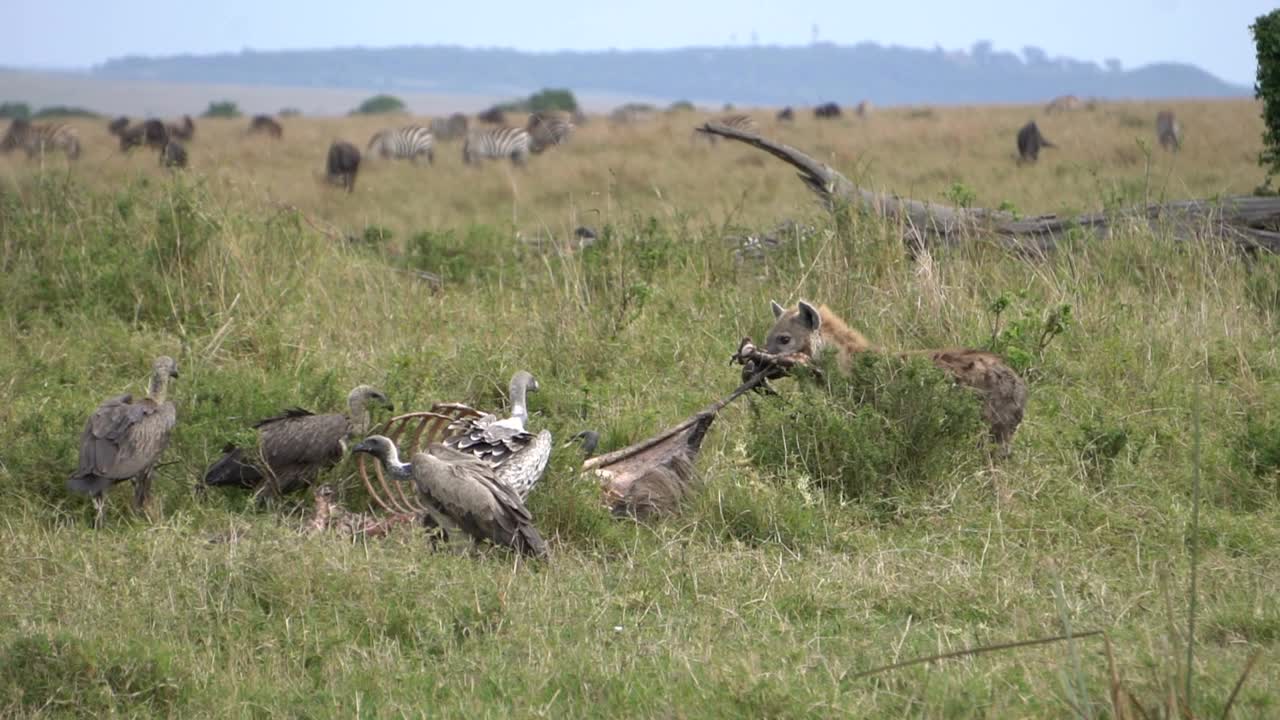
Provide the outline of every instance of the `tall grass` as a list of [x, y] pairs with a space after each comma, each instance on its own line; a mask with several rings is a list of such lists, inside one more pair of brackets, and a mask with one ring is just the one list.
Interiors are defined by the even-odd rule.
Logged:
[[[1193, 713], [1216, 717], [1253, 651], [1266, 653], [1234, 700], [1233, 718], [1274, 716], [1280, 624], [1280, 515], [1273, 433], [1280, 415], [1275, 311], [1258, 270], [1217, 244], [1184, 244], [1125, 228], [1103, 242], [1076, 239], [1045, 260], [1027, 260], [981, 242], [909, 259], [893, 228], [862, 217], [826, 218], [785, 171], [732, 146], [684, 147], [687, 118], [629, 130], [592, 123], [570, 144], [511, 174], [501, 166], [369, 167], [351, 198], [305, 179], [331, 134], [361, 139], [372, 120], [291, 121], [282, 144], [240, 140], [233, 124], [202, 123], [190, 173], [169, 177], [140, 154], [126, 159], [95, 145], [75, 169], [0, 162], [0, 548], [0, 716], [366, 716], [999, 717], [1106, 716], [1112, 684], [1102, 644], [1080, 637], [1072, 663], [1058, 646], [1034, 646], [860, 677], [868, 668], [983, 646], [1101, 628], [1135, 698], [1163, 697], [1186, 646], [1167, 616], [1187, 617], [1158, 580], [1189, 581], [1189, 541], [1198, 547]], [[744, 334], [761, 338], [771, 321], [768, 299], [825, 301], [882, 347], [907, 350], [958, 345], [1022, 350], [1031, 400], [1011, 458], [994, 466], [975, 458], [976, 439], [913, 464], [902, 451], [923, 440], [920, 428], [855, 439], [892, 457], [893, 503], [769, 469], [752, 421], [810, 393], [794, 379], [774, 383], [784, 398], [746, 398], [717, 419], [698, 464], [706, 486], [679, 517], [649, 525], [610, 520], [570, 449], [559, 451], [530, 508], [554, 549], [552, 562], [531, 569], [502, 552], [439, 553], [410, 531], [369, 542], [297, 535], [297, 513], [257, 510], [240, 494], [193, 495], [192, 485], [226, 440], [251, 441], [250, 422], [290, 404], [330, 411], [357, 382], [378, 384], [400, 408], [423, 409], [440, 399], [498, 408], [510, 372], [525, 367], [540, 379], [531, 421], [563, 438], [585, 427], [601, 430], [608, 451], [678, 421], [738, 384], [726, 360]], [[1087, 167], [1118, 188], [1147, 172], [1119, 156], [1120, 114], [1155, 115], [1147, 106], [1120, 106], [1041, 125], [1066, 151], [1016, 175], [997, 128], [1025, 121], [1026, 109], [944, 109], [923, 120], [880, 114], [864, 124], [797, 124], [788, 139], [898, 192], [936, 198], [960, 178], [989, 206], [1007, 198], [1026, 213], [1103, 205]], [[158, 522], [136, 518], [113, 496], [105, 530], [89, 530], [91, 509], [63, 491], [84, 417], [107, 395], [142, 389], [151, 356], [164, 352], [180, 358], [179, 423], [157, 479]], [[1253, 187], [1251, 104], [1180, 105], [1189, 148], [1176, 158], [1159, 155], [1144, 193], [1189, 196]], [[725, 238], [784, 217], [815, 226], [757, 260], [740, 258]], [[1199, 529], [1192, 525], [1192, 436], [1188, 424], [1194, 386], [1201, 392]], [[1025, 329], [1070, 306], [1071, 325], [1044, 348]], [[348, 504], [361, 504], [349, 463], [330, 472]], [[601, 239], [585, 249], [567, 240], [577, 223], [596, 226]], [[428, 270], [445, 278], [439, 289], [404, 270]]]

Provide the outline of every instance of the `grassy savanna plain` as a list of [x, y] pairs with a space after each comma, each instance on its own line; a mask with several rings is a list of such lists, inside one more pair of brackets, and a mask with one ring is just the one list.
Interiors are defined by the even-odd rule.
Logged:
[[[690, 129], [705, 116], [688, 112], [621, 127], [598, 119], [521, 171], [500, 163], [464, 168], [458, 144], [442, 144], [432, 167], [367, 161], [351, 196], [319, 182], [327, 142], [339, 136], [363, 146], [374, 129], [406, 118], [286, 119], [283, 141], [241, 137], [246, 121], [200, 121], [186, 173], [163, 172], [150, 151], [121, 156], [100, 122], [79, 123], [86, 153], [77, 164], [0, 157], [0, 322], [0, 545], [0, 716], [220, 717], [1112, 717], [1112, 674], [1101, 638], [1000, 652], [860, 677], [858, 672], [911, 657], [1070, 632], [1105, 629], [1121, 684], [1151, 712], [1184, 694], [1191, 547], [1199, 548], [1191, 711], [1217, 718], [1251, 654], [1264, 653], [1234, 703], [1232, 717], [1275, 717], [1280, 641], [1280, 268], [1211, 243], [1180, 243], [1140, 227], [1121, 227], [1104, 241], [1071, 236], [1047, 259], [1022, 258], [981, 240], [908, 258], [895, 225], [855, 214], [827, 215], [782, 164], [744, 147], [694, 141]], [[889, 477], [872, 492], [838, 492], [807, 477], [800, 456], [766, 464], [755, 451], [768, 398], [739, 402], [717, 420], [698, 463], [704, 486], [679, 517], [646, 524], [609, 519], [571, 449], [559, 450], [529, 505], [554, 554], [547, 564], [526, 564], [495, 548], [467, 556], [435, 551], [414, 531], [370, 541], [297, 534], [308, 498], [261, 510], [235, 492], [193, 493], [198, 477], [226, 441], [252, 442], [248, 423], [291, 405], [332, 412], [355, 383], [379, 385], [403, 411], [450, 399], [500, 409], [507, 377], [521, 367], [540, 378], [532, 423], [563, 438], [590, 426], [612, 450], [673, 424], [738, 384], [727, 358], [744, 334], [764, 339], [771, 298], [822, 300], [883, 347], [905, 350], [958, 345], [1020, 349], [1031, 389], [1028, 413], [1009, 459], [989, 465], [975, 449]], [[1175, 103], [1186, 137], [1179, 155], [1153, 150], [1155, 104], [1114, 104], [1050, 117], [1031, 107], [895, 109], [823, 125], [806, 116], [787, 127], [760, 113], [761, 126], [870, 186], [913, 197], [1046, 214], [1248, 192], [1259, 183], [1260, 120], [1253, 102]], [[92, 531], [89, 503], [64, 492], [85, 417], [106, 396], [143, 389], [151, 357], [177, 356], [179, 422], [157, 478], [152, 518], [134, 516], [117, 488], [104, 530]], [[786, 218], [813, 227], [760, 258], [736, 258], [730, 236], [770, 229]], [[1012, 134], [1032, 116], [1055, 144], [1035, 167], [1015, 166]], [[1071, 306], [1069, 328], [1041, 349], [1035, 329], [1062, 305]], [[327, 475], [355, 508], [363, 503], [349, 460]], [[847, 449], [868, 439], [799, 426], [794, 436]], [[1201, 508], [1193, 531], [1194, 409], [1198, 401]], [[597, 244], [579, 249], [571, 233], [581, 223], [601, 230]], [[404, 270], [442, 274], [438, 291]]]

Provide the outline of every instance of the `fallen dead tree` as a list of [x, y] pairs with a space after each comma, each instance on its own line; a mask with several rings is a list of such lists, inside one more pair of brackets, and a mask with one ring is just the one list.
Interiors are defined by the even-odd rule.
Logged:
[[1033, 253], [1051, 252], [1058, 239], [1076, 230], [1103, 237], [1112, 229], [1145, 222], [1154, 232], [1184, 239], [1218, 239], [1232, 243], [1251, 255], [1263, 250], [1280, 254], [1280, 197], [1240, 196], [1216, 199], [1178, 201], [1137, 208], [1063, 218], [1052, 214], [1021, 219], [1008, 212], [978, 208], [958, 208], [862, 189], [839, 172], [798, 149], [751, 132], [708, 121], [698, 131], [739, 141], [775, 156], [799, 170], [800, 179], [831, 209], [848, 206], [903, 223], [906, 242], [914, 248], [936, 244], [958, 244], [972, 238], [993, 238], [1014, 250]]

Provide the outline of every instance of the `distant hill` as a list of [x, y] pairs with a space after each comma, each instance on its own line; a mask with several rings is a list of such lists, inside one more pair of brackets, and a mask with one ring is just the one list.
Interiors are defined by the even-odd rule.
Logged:
[[1050, 56], [1033, 47], [1020, 54], [993, 51], [983, 42], [969, 51], [925, 50], [863, 43], [855, 46], [820, 44], [798, 47], [773, 46], [656, 50], [535, 53], [500, 49], [471, 49], [445, 46], [284, 51], [252, 51], [204, 56], [130, 57], [110, 60], [92, 70], [94, 75], [110, 79], [338, 88], [450, 94], [518, 96], [543, 87], [568, 87], [575, 91], [757, 105], [811, 104], [831, 100], [848, 103], [867, 98], [881, 105], [1040, 102], [1061, 94], [1107, 98], [1228, 97], [1250, 94], [1250, 88], [1229, 84], [1194, 66], [1166, 62], [1129, 70]]

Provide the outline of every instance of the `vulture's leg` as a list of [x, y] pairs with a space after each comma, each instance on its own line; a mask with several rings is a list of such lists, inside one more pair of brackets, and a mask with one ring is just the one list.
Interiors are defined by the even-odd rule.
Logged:
[[149, 468], [132, 479], [134, 488], [133, 507], [135, 511], [140, 511], [145, 514], [150, 493], [151, 477], [151, 469]]
[[95, 508], [94, 529], [97, 530], [101, 529], [105, 513], [105, 496], [102, 492], [93, 496], [92, 500]]

